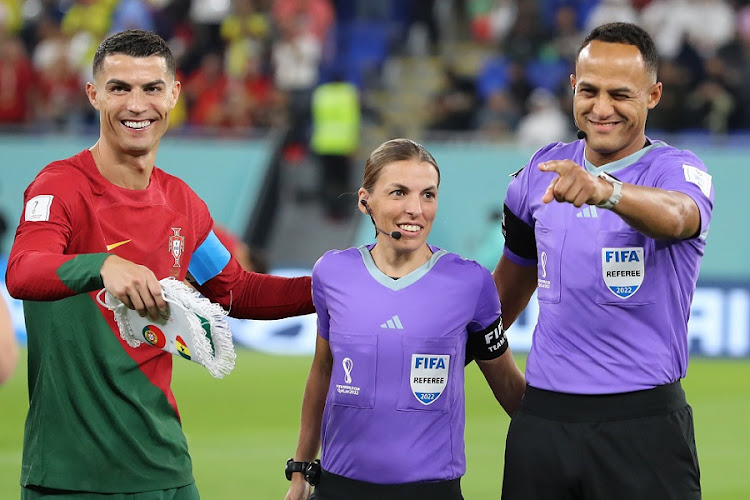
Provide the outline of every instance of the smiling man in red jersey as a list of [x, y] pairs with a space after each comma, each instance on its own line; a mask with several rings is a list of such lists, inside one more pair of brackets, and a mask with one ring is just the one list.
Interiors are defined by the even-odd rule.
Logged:
[[131, 348], [121, 338], [112, 314], [96, 302], [96, 293], [103, 287], [126, 305], [154, 319], [167, 308], [158, 280], [168, 277], [190, 281], [202, 294], [240, 318], [273, 319], [313, 312], [310, 277], [284, 278], [245, 272], [215, 235], [208, 207], [183, 181], [155, 167], [158, 145], [168, 126], [169, 115], [179, 97], [181, 86], [175, 79], [175, 61], [165, 41], [151, 32], [132, 30], [114, 34], [101, 43], [93, 60], [93, 81], [86, 85], [87, 97], [100, 114], [100, 137], [94, 146], [70, 158], [52, 163], [43, 169], [25, 192], [25, 206], [8, 263], [6, 284], [11, 295], [23, 300], [28, 334], [29, 384], [30, 406], [25, 429], [20, 498], [90, 499], [195, 500], [199, 497], [175, 399], [171, 390], [172, 354], [150, 345]]

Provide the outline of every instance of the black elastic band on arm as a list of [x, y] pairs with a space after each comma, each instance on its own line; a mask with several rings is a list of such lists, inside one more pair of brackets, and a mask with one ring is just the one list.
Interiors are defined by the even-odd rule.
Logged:
[[527, 259], [537, 259], [537, 253], [534, 229], [519, 218], [504, 204], [503, 210], [502, 228], [505, 239], [505, 244], [511, 252], [520, 257]]
[[478, 332], [470, 332], [467, 341], [467, 355], [479, 360], [487, 360], [494, 359], [502, 355], [508, 349], [508, 344], [506, 336], [502, 326], [502, 317], [498, 317], [493, 323], [483, 330]]

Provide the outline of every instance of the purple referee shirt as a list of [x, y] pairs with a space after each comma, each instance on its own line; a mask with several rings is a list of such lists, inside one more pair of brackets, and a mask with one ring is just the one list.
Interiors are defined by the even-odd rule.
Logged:
[[[676, 381], [685, 376], [688, 364], [687, 323], [711, 216], [714, 195], [711, 178], [702, 162], [692, 152], [679, 150], [660, 142], [655, 142], [630, 156], [598, 168], [584, 160], [584, 140], [568, 144], [556, 143], [539, 150], [509, 185], [505, 202], [509, 210], [534, 230], [537, 254], [533, 260], [517, 256], [505, 246], [504, 255], [519, 265], [537, 265], [539, 315], [526, 368], [527, 382], [534, 387], [560, 392], [582, 394], [605, 394], [641, 390]], [[614, 213], [588, 204], [578, 208], [569, 203], [541, 203], [543, 194], [556, 173], [539, 171], [538, 164], [545, 161], [571, 159], [594, 174], [605, 170], [624, 182], [685, 193], [694, 200], [700, 212], [700, 234], [688, 240], [657, 241], [633, 229]], [[512, 339], [512, 328], [507, 335]]]
[[485, 329], [500, 317], [500, 302], [490, 273], [475, 262], [434, 247], [431, 259], [415, 271], [397, 280], [384, 275], [375, 265], [369, 252], [370, 246], [330, 251], [320, 258], [313, 269], [313, 298], [318, 316], [319, 335], [329, 340], [333, 358], [333, 369], [322, 422], [322, 466], [329, 472], [354, 479], [383, 484], [455, 479], [465, 474], [464, 433], [464, 366], [467, 335]]

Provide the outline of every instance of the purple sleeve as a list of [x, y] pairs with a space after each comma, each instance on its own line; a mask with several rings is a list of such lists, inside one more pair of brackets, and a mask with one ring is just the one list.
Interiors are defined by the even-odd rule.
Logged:
[[680, 151], [678, 155], [670, 158], [668, 168], [661, 168], [655, 182], [655, 186], [662, 189], [684, 193], [694, 200], [700, 212], [701, 222], [700, 233], [706, 232], [711, 221], [714, 193], [712, 178], [703, 162], [690, 151]]
[[476, 332], [484, 330], [495, 322], [501, 315], [501, 306], [497, 289], [491, 274], [483, 267], [477, 264], [478, 277], [477, 284], [480, 288], [476, 301], [476, 308], [473, 319], [468, 328], [470, 334]]
[[[512, 212], [515, 217], [515, 223], [528, 225], [533, 234], [534, 222], [529, 205], [529, 179], [531, 167], [529, 165], [535, 165], [532, 158], [528, 165], [515, 174], [507, 189], [504, 204], [504, 210]], [[505, 243], [502, 254], [516, 264], [522, 266], [531, 266], [536, 265], [536, 258], [530, 258], [521, 256], [510, 250], [509, 246], [516, 248], [519, 246], [513, 244], [514, 240], [509, 244], [509, 240], [513, 238], [517, 238], [522, 236], [522, 232], [507, 230], [506, 225], [506, 215], [504, 215], [503, 223], [504, 231]], [[523, 236], [522, 240], [527, 239]], [[514, 241], [521, 244], [522, 242]]]
[[324, 255], [318, 260], [313, 268], [312, 277], [312, 284], [313, 302], [317, 315], [317, 324], [318, 334], [323, 338], [329, 340], [329, 318], [324, 288], [323, 278], [325, 263], [326, 256]]

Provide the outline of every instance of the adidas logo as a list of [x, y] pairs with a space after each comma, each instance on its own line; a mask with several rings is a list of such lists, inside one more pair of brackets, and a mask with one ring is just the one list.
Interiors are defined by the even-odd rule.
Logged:
[[588, 205], [576, 213], [576, 217], [581, 218], [581, 217], [588, 218], [597, 218], [598, 216], [597, 211], [595, 206], [591, 205]]
[[381, 328], [388, 329], [396, 329], [403, 330], [403, 326], [398, 316], [394, 315], [393, 317], [386, 322], [382, 324], [381, 323]]

